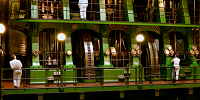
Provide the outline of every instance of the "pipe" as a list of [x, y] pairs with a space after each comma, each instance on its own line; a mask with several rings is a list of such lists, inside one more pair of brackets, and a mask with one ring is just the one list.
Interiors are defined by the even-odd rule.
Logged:
[[176, 28], [175, 26], [174, 38], [174, 51], [176, 55]]
[[195, 4], [195, 0], [194, 1], [194, 24], [196, 24], [195, 17], [195, 7], [196, 9]]

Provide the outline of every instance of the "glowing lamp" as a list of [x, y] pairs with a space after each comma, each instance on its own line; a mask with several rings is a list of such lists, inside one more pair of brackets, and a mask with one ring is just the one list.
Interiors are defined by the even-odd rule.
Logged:
[[109, 50], [105, 50], [105, 54], [107, 57], [110, 53], [110, 51]]
[[169, 56], [170, 54], [169, 50], [166, 49], [164, 52], [166, 56]]
[[138, 42], [142, 42], [144, 40], [144, 36], [140, 34], [141, 35], [137, 35], [136, 39]]
[[72, 51], [71, 50], [67, 50], [66, 54], [69, 56], [73, 55], [72, 54]]
[[195, 54], [194, 50], [190, 50], [190, 55], [194, 56], [193, 55]]
[[64, 41], [66, 37], [64, 33], [59, 33], [57, 37], [59, 41]]
[[136, 52], [137, 53], [135, 49], [134, 48], [131, 52], [132, 55], [135, 56], [136, 56]]
[[172, 46], [171, 45], [167, 45], [167, 49], [170, 50], [172, 50]]
[[0, 23], [0, 33], [4, 33], [5, 31], [5, 26], [4, 25]]

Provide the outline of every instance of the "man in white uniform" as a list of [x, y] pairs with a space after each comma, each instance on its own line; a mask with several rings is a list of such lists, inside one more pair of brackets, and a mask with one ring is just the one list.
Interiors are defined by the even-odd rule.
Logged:
[[[172, 60], [171, 62], [174, 62], [174, 64], [176, 75], [176, 80], [178, 80], [180, 68], [180, 64], [179, 66], [180, 62], [180, 60], [177, 56], [176, 54], [175, 56]], [[174, 75], [173, 71], [172, 70], [172, 80]]]
[[79, 0], [78, 7], [79, 5], [81, 19], [84, 20], [86, 20], [86, 12], [88, 5], [88, 0]]
[[12, 61], [11, 59], [10, 64], [10, 66], [13, 70], [13, 76], [14, 88], [18, 88], [17, 87], [19, 88], [20, 87], [20, 83], [22, 74], [22, 69], [21, 71], [22, 64], [20, 60], [17, 60], [15, 55], [13, 53], [11, 56]]

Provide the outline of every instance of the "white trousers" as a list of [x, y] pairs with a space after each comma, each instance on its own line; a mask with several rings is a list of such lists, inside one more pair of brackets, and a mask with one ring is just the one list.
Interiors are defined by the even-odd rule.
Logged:
[[81, 19], [86, 19], [86, 14], [87, 6], [80, 6], [80, 13]]
[[13, 78], [14, 86], [20, 87], [20, 83], [22, 74], [22, 70], [13, 70]]
[[178, 80], [179, 76], [180, 66], [177, 67], [176, 65], [175, 69], [175, 73], [173, 69], [172, 74], [172, 79], [174, 79], [174, 75], [176, 72], [176, 80]]

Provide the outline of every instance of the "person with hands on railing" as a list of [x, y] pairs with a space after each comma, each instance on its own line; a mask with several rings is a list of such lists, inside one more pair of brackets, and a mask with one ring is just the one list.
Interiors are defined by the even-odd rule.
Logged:
[[[171, 62], [174, 62], [174, 64], [176, 75], [176, 80], [178, 80], [180, 68], [180, 60], [177, 56], [176, 54], [174, 58], [173, 58]], [[172, 70], [172, 80], [173, 78], [174, 72]]]
[[81, 19], [84, 20], [86, 20], [86, 12], [88, 5], [88, 0], [79, 0], [78, 7], [79, 5]]
[[10, 63], [10, 66], [13, 70], [13, 76], [14, 88], [19, 88], [20, 87], [20, 83], [22, 74], [22, 69], [21, 71], [22, 64], [20, 60], [17, 60], [15, 55], [13, 54], [10, 56], [12, 60], [8, 63]]

